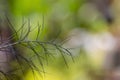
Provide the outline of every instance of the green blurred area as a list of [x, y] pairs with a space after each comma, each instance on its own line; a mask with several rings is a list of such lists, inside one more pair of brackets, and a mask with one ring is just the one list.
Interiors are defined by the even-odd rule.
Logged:
[[[36, 36], [38, 28], [35, 27], [39, 25], [44, 28], [43, 29], [41, 28], [39, 39], [43, 41], [56, 41], [56, 43], [60, 44], [60, 42], [67, 42], [66, 38], [70, 39], [69, 38], [70, 33], [75, 29], [81, 30], [82, 29], [91, 34], [95, 35], [99, 33], [103, 33], [108, 31], [108, 25], [104, 18], [99, 11], [90, 4], [86, 3], [86, 0], [8, 0], [11, 14], [15, 19], [13, 21], [14, 25], [17, 30], [22, 24], [22, 19], [24, 18], [26, 22], [27, 22], [28, 18], [30, 19], [31, 28], [33, 29], [28, 38], [28, 39], [32, 39], [34, 40]], [[28, 70], [25, 75], [25, 80], [34, 80], [34, 76], [35, 76], [35, 80], [99, 80], [99, 78], [102, 78], [104, 74], [101, 72], [103, 72], [101, 67], [102, 61], [91, 59], [87, 54], [85, 50], [77, 49], [77, 53], [73, 48], [73, 52], [71, 49], [73, 55], [76, 54], [74, 57], [75, 61], [74, 63], [71, 58], [66, 55], [65, 56], [66, 62], [67, 60], [68, 68], [63, 58], [59, 53], [58, 51], [50, 49], [54, 47], [48, 46], [47, 46], [54, 57], [49, 56], [47, 57], [48, 61], [43, 60], [44, 66], [37, 66], [39, 67], [44, 67], [44, 68], [46, 72], [45, 74], [43, 73], [39, 74], [36, 70], [33, 76], [32, 70]], [[24, 55], [30, 57], [33, 55], [29, 50], [25, 49], [24, 48], [23, 52], [27, 53], [22, 55]], [[41, 54], [45, 52], [39, 47], [35, 47], [35, 49], [41, 52]], [[36, 65], [38, 64], [38, 62], [34, 57], [33, 60]], [[27, 23], [26, 24], [25, 27], [27, 27]], [[105, 53], [101, 51], [100, 53]], [[99, 57], [99, 54], [98, 56], [95, 57]]]

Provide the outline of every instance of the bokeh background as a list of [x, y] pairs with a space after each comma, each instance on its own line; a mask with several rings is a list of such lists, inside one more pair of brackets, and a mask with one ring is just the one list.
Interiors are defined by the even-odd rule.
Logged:
[[[30, 39], [34, 39], [38, 29], [34, 27], [38, 26], [38, 22], [41, 26], [45, 26], [40, 30], [41, 36], [38, 38], [43, 41], [52, 41], [56, 43], [56, 44], [60, 44], [71, 52], [74, 59], [74, 61], [67, 55], [65, 55], [65, 57], [67, 64], [65, 64], [65, 60], [63, 58], [56, 50], [52, 50], [51, 46], [48, 47], [54, 57], [48, 57], [48, 62], [43, 60], [45, 73], [40, 73], [40, 74], [36, 71], [34, 76], [32, 72], [32, 71], [28, 69], [25, 73], [23, 78], [25, 78], [23, 80], [73, 80], [119, 80], [120, 78], [119, 64], [120, 65], [119, 59], [120, 58], [115, 56], [117, 53], [119, 57], [119, 53], [120, 45], [119, 41], [120, 31], [119, 33], [120, 27], [119, 28], [120, 22], [120, 14], [119, 16], [120, 10], [120, 0], [5, 0], [6, 7], [11, 21], [14, 25], [15, 29], [17, 29], [21, 26], [24, 21], [27, 21], [28, 17], [30, 19], [30, 23], [33, 29], [34, 29], [30, 35], [29, 37]], [[24, 52], [24, 56], [28, 56], [30, 55], [30, 51], [26, 49], [22, 49], [24, 50], [20, 52]], [[38, 63], [35, 59], [34, 62], [36, 64]], [[40, 48], [36, 47], [38, 50], [42, 50]]]

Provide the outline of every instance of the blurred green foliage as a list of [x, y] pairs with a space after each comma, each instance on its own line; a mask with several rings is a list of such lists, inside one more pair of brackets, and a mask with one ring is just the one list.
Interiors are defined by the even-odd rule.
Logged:
[[[47, 27], [53, 27], [54, 30], [56, 27], [60, 29], [60, 27], [62, 27], [64, 31], [66, 28], [66, 30], [77, 27], [81, 27], [91, 31], [95, 31], [96, 33], [96, 31], [107, 30], [105, 29], [107, 25], [106, 24], [104, 19], [99, 12], [100, 11], [97, 11], [94, 7], [87, 3], [86, 5], [87, 0], [33, 0], [35, 1], [31, 0], [9, 0], [11, 12], [15, 15], [19, 15], [26, 16], [34, 14], [44, 14], [46, 18], [45, 19], [46, 24], [48, 24]], [[47, 31], [48, 32], [51, 30]]]
[[[69, 32], [76, 28], [82, 28], [90, 32], [96, 32], [106, 31], [107, 29], [107, 24], [104, 19], [101, 15], [97, 9], [93, 8], [94, 7], [89, 4], [86, 4], [86, 0], [8, 0], [10, 5], [10, 9], [12, 16], [17, 17], [14, 23], [15, 23], [15, 27], [18, 28], [21, 26], [22, 22], [20, 18], [21, 18], [21, 16], [26, 18], [30, 18], [31, 26], [33, 30], [29, 36], [28, 38], [30, 39], [34, 39], [36, 34], [38, 30], [39, 29], [34, 27], [38, 26], [38, 23], [42, 28], [44, 25], [44, 29], [41, 28], [41, 34], [39, 37], [40, 40], [50, 41], [55, 40], [58, 45], [60, 41], [61, 42], [68, 36]], [[89, 58], [86, 56], [84, 52], [78, 52], [80, 53], [77, 57], [75, 63], [72, 62], [74, 61], [70, 61], [67, 57], [64, 58], [67, 58], [69, 66], [67, 70], [67, 68], [62, 57], [55, 54], [59, 53], [56, 51], [50, 51], [56, 55], [53, 55], [57, 58], [55, 60], [54, 58], [50, 59], [48, 58], [49, 65], [47, 66], [42, 66], [47, 70], [49, 71], [46, 71], [51, 73], [44, 73], [47, 75], [45, 80], [89, 80], [94, 80], [89, 78], [91, 73], [92, 76], [97, 76], [96, 72], [94, 71], [97, 71], [95, 67], [90, 65], [94, 65], [94, 63], [90, 62]], [[26, 79], [24, 80], [34, 80], [32, 76], [32, 71], [28, 70], [28, 73], [27, 71], [25, 77]], [[25, 52], [30, 54], [23, 54], [27, 56], [28, 56], [32, 55], [29, 50], [26, 49]], [[41, 75], [39, 77], [37, 72], [35, 72], [36, 76], [41, 78], [40, 79], [42, 80]], [[36, 47], [37, 51], [41, 51], [41, 48]], [[36, 60], [34, 60], [36, 64], [38, 64]], [[51, 48], [49, 45], [48, 48]], [[39, 78], [35, 79], [38, 80]], [[27, 26], [27, 25], [28, 24], [24, 25]]]

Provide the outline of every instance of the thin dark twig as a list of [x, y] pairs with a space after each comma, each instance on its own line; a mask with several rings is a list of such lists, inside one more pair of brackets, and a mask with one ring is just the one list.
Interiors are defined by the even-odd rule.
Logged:
[[40, 33], [40, 29], [41, 27], [38, 22], [38, 28], [36, 40], [38, 40]]
[[64, 55], [63, 56], [63, 51], [56, 45], [55, 45], [57, 50], [61, 53], [62, 56], [67, 67], [68, 69], [68, 65]]
[[18, 36], [18, 34], [14, 28], [12, 24], [9, 20], [7, 16], [6, 17], [7, 21], [10, 26], [9, 26], [13, 31], [15, 34], [17, 38], [18, 39], [19, 39]]

